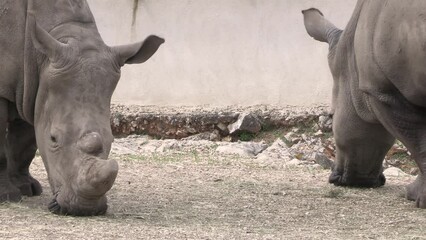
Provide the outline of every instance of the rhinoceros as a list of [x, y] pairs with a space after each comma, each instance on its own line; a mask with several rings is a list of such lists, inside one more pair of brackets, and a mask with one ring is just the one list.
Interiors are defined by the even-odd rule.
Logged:
[[40, 195], [42, 191], [41, 184], [30, 175], [29, 168], [38, 148], [48, 174], [48, 178], [54, 198], [47, 208], [53, 213], [72, 215], [96, 215], [105, 213], [107, 209], [106, 192], [112, 187], [118, 172], [118, 163], [114, 160], [107, 160], [113, 139], [110, 124], [110, 104], [113, 92], [120, 78], [120, 69], [123, 65], [142, 63], [149, 59], [164, 42], [162, 38], [152, 35], [141, 42], [121, 46], [109, 47], [103, 41], [97, 29], [94, 18], [85, 0], [0, 0], [0, 202], [9, 201], [19, 201], [23, 195], [30, 196]]
[[325, 18], [320, 10], [314, 8], [303, 11], [305, 27], [309, 35], [315, 39], [329, 44], [328, 62], [333, 77], [332, 110], [334, 117], [333, 129], [337, 147], [335, 167], [330, 175], [329, 182], [342, 186], [367, 187], [378, 187], [385, 184], [382, 165], [385, 155], [394, 143], [395, 139], [399, 139], [410, 151], [420, 171], [415, 181], [406, 187], [406, 198], [415, 201], [417, 207], [426, 208], [426, 59], [426, 1], [420, 0], [403, 1], [399, 0], [378, 1], [374, 0], [359, 0], [352, 16], [345, 29], [341, 30]]

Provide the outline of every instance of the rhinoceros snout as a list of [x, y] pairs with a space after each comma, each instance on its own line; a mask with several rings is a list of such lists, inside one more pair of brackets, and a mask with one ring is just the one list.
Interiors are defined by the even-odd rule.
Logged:
[[95, 155], [100, 154], [103, 150], [103, 142], [102, 138], [100, 134], [96, 132], [86, 133], [78, 142], [78, 148], [79, 146], [80, 150], [87, 154], [91, 155]]
[[107, 160], [92, 156], [86, 156], [80, 163], [76, 179], [58, 189], [53, 200], [48, 207], [51, 212], [64, 215], [87, 216], [104, 214], [107, 209], [107, 203], [106, 194], [112, 187], [118, 173], [118, 163], [114, 160]]

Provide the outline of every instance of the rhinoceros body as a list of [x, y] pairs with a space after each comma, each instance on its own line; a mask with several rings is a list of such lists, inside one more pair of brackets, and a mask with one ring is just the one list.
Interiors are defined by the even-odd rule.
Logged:
[[105, 193], [111, 188], [118, 171], [118, 164], [113, 160], [107, 160], [113, 138], [110, 127], [110, 99], [120, 76], [120, 69], [124, 64], [141, 63], [147, 61], [165, 40], [155, 36], [148, 37], [145, 41], [129, 45], [109, 47], [102, 41], [87, 2], [83, 0], [45, 0], [41, 1], [25, 0], [0, 0], [0, 201], [18, 201], [22, 195], [33, 196], [42, 192], [39, 182], [30, 175], [28, 168], [38, 148], [43, 159], [54, 196], [49, 208], [53, 213], [76, 215], [93, 215], [105, 213], [107, 207]]
[[420, 0], [401, 1], [397, 0], [378, 1], [374, 0], [359, 0], [352, 17], [344, 31], [340, 30], [327, 20], [318, 9], [304, 10], [305, 26], [309, 34], [317, 40], [329, 43], [329, 65], [334, 79], [333, 100], [334, 124], [333, 128], [337, 147], [336, 166], [331, 175], [329, 181], [337, 185], [368, 187], [377, 187], [386, 183], [382, 171], [382, 164], [384, 156], [397, 138], [406, 145], [421, 171], [415, 182], [407, 186], [407, 198], [416, 201], [417, 207], [426, 208], [426, 64], [426, 1]]

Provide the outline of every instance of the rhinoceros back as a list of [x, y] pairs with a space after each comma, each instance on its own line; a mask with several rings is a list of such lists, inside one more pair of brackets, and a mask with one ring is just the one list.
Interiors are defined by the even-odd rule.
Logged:
[[370, 92], [388, 92], [397, 90], [409, 101], [414, 104], [419, 106], [426, 107], [426, 1], [422, 0], [402, 1], [398, 0], [378, 1], [366, 0], [364, 5], [357, 29], [355, 44], [355, 52], [357, 56], [358, 68], [360, 72], [360, 89]]
[[6, 0], [1, 0], [0, 3], [0, 79], [0, 97], [15, 103], [17, 87], [23, 79], [24, 45], [25, 28], [26, 8], [26, 1]]

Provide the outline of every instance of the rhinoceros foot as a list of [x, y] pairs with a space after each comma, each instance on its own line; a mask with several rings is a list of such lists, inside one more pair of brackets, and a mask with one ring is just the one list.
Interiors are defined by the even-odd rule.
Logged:
[[18, 202], [20, 201], [22, 196], [20, 190], [13, 185], [7, 181], [6, 180], [6, 185], [4, 182], [0, 184], [0, 202], [4, 202], [8, 201], [13, 202]]
[[424, 182], [424, 178], [422, 174], [418, 175], [415, 181], [407, 186], [406, 189], [406, 197], [408, 200], [415, 201], [418, 208], [426, 208], [426, 192]]
[[30, 175], [18, 175], [20, 176], [11, 177], [11, 181], [15, 187], [16, 186], [19, 189], [22, 195], [30, 197], [35, 196], [40, 196], [42, 192], [42, 188], [40, 183]]
[[379, 176], [380, 177], [374, 178], [358, 177], [354, 176], [348, 176], [348, 174], [344, 174], [333, 171], [329, 177], [329, 183], [331, 183], [337, 186], [359, 187], [360, 188], [377, 188], [382, 186], [385, 184], [386, 180], [385, 176], [381, 172]]

